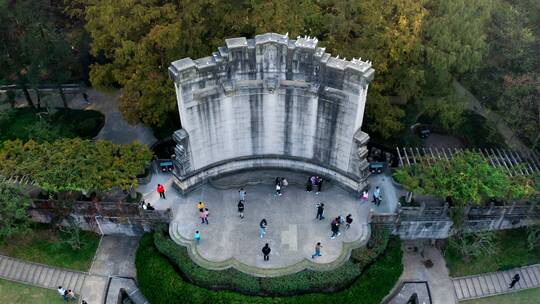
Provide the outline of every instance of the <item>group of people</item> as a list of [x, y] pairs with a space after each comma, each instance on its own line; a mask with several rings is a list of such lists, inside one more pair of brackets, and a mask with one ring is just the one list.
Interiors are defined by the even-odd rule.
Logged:
[[[378, 206], [381, 204], [382, 200], [382, 195], [379, 186], [376, 186], [376, 187], [373, 193], [373, 198], [372, 203]], [[369, 194], [367, 190], [363, 190], [362, 197], [361, 195], [361, 200], [364, 202], [368, 202], [369, 200]]]
[[345, 230], [349, 229], [353, 221], [352, 216], [351, 214], [348, 214], [344, 220], [342, 216], [340, 216], [336, 217], [331, 223], [331, 230], [332, 234], [330, 238], [333, 239], [341, 235], [340, 228], [344, 223], [345, 225]]
[[65, 289], [61, 286], [59, 286], [57, 290], [59, 294], [63, 297], [64, 301], [68, 302], [72, 301], [76, 302], [77, 300], [75, 293], [71, 290], [67, 290]]
[[313, 189], [313, 187], [316, 187], [316, 194], [318, 194], [322, 191], [322, 187], [323, 181], [322, 177], [318, 176], [310, 176], [306, 184], [306, 190], [307, 192], [311, 192]]
[[288, 182], [286, 178], [282, 177], [276, 177], [275, 182], [275, 195], [280, 196], [282, 195], [282, 191], [287, 185], [288, 187]]

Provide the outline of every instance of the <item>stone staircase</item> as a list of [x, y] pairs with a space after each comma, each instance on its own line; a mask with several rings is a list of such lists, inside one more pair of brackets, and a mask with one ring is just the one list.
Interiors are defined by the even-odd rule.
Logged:
[[50, 289], [55, 289], [60, 285], [64, 288], [73, 290], [75, 293], [80, 294], [83, 286], [89, 274], [77, 271], [62, 269], [32, 262], [23, 261], [5, 256], [0, 256], [0, 278]]
[[[454, 278], [452, 279], [456, 296], [459, 301], [484, 297], [527, 289], [540, 287], [540, 264], [522, 267], [506, 271], [502, 271], [478, 275]], [[515, 274], [520, 274], [520, 281], [515, 285], [513, 289], [509, 289], [509, 285]]]

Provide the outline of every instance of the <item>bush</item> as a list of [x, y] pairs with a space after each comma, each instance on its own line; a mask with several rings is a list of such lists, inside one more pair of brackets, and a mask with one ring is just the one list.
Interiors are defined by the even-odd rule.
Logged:
[[306, 270], [293, 274], [283, 276], [276, 278], [261, 278], [252, 276], [239, 271], [233, 268], [219, 271], [209, 270], [199, 266], [192, 261], [187, 252], [186, 247], [178, 245], [160, 232], [154, 233], [154, 243], [156, 248], [164, 255], [168, 258], [170, 262], [178, 268], [183, 278], [199, 286], [216, 290], [229, 290], [251, 295], [287, 295], [300, 294], [317, 291], [333, 292], [348, 286], [359, 276], [365, 264], [358, 264], [348, 261], [343, 265], [331, 271], [316, 271]]
[[248, 296], [228, 291], [213, 291], [198, 287], [184, 281], [178, 274], [166, 258], [161, 255], [154, 245], [152, 234], [145, 234], [140, 242], [135, 261], [140, 289], [150, 303], [154, 304], [167, 303], [175, 303], [181, 300], [184, 303], [222, 303], [283, 304], [336, 303], [351, 303], [372, 304], [379, 303], [389, 292], [393, 287], [401, 274], [403, 267], [401, 263], [402, 257], [400, 241], [395, 238], [391, 239], [385, 252], [348, 288], [342, 291], [331, 294], [325, 294], [317, 293], [287, 297], [272, 297]]
[[351, 256], [354, 260], [360, 264], [362, 268], [370, 264], [377, 257], [384, 252], [388, 244], [390, 237], [390, 229], [384, 228], [380, 228], [376, 229], [372, 229], [371, 236], [366, 246], [361, 248], [356, 249], [352, 251]]

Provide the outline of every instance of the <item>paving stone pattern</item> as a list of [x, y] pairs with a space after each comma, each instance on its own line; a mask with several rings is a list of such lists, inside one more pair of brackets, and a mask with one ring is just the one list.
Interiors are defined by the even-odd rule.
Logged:
[[55, 289], [59, 286], [63, 286], [64, 288], [73, 290], [75, 293], [80, 294], [83, 286], [89, 274], [82, 272], [62, 269], [40, 264], [29, 262], [19, 260], [4, 256], [0, 256], [0, 278], [46, 288]]
[[[540, 287], [540, 264], [522, 267], [506, 271], [502, 271], [478, 275], [454, 278], [452, 279], [456, 296], [459, 301], [490, 296], [500, 294], [526, 289]], [[509, 285], [516, 273], [520, 275], [520, 281], [515, 285], [513, 289], [509, 289]]]

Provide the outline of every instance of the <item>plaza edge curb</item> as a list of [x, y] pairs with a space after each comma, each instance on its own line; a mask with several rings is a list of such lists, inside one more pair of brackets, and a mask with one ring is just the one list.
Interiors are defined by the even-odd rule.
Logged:
[[371, 235], [371, 229], [369, 224], [362, 225], [367, 229], [367, 234], [366, 238], [361, 238], [352, 242], [343, 242], [342, 252], [333, 262], [321, 264], [313, 262], [307, 258], [293, 265], [281, 268], [267, 269], [260, 268], [248, 265], [241, 262], [234, 258], [230, 258], [224, 261], [218, 262], [214, 262], [206, 259], [199, 254], [196, 247], [196, 242], [185, 238], [175, 231], [177, 224], [173, 222], [169, 227], [169, 235], [173, 241], [179, 245], [186, 247], [190, 258], [199, 266], [212, 270], [224, 270], [232, 267], [247, 274], [260, 277], [276, 277], [296, 273], [304, 270], [325, 271], [329, 271], [337, 268], [346, 262], [350, 257], [352, 250], [361, 247], [367, 243]]

